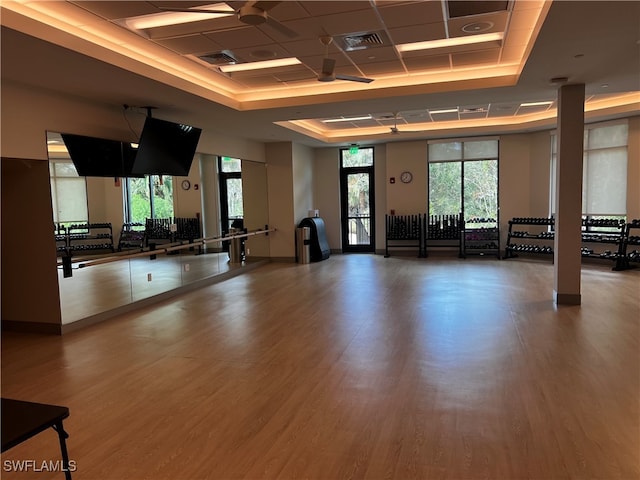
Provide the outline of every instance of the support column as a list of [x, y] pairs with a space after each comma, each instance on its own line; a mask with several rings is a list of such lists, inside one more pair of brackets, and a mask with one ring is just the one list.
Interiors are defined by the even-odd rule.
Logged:
[[558, 92], [558, 123], [556, 175], [556, 198], [554, 256], [554, 299], [557, 304], [579, 305], [581, 300], [581, 232], [583, 164], [584, 107], [585, 91], [584, 83], [575, 85], [563, 85]]

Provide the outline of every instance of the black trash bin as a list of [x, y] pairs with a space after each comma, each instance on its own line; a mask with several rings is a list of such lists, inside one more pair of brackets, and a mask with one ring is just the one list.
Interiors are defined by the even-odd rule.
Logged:
[[308, 217], [299, 222], [298, 228], [309, 227], [310, 231], [309, 246], [309, 251], [310, 261], [313, 262], [321, 261], [330, 257], [330, 250], [328, 242], [326, 238], [325, 225], [321, 217]]

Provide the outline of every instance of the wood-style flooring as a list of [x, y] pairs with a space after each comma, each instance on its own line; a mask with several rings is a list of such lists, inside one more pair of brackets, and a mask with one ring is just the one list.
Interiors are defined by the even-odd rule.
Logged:
[[[553, 266], [547, 262], [474, 258], [386, 258], [370, 255], [333, 255], [326, 261], [304, 265], [271, 263], [246, 274], [60, 337], [7, 333], [2, 335], [2, 396], [68, 406], [69, 455], [76, 465], [74, 480], [317, 479], [575, 479], [632, 480], [640, 478], [640, 271], [612, 272], [609, 265], [585, 265], [582, 271], [582, 306], [555, 306], [552, 300]], [[4, 453], [2, 479], [63, 479], [63, 474], [7, 472], [7, 459], [59, 460], [57, 434], [51, 429]]]

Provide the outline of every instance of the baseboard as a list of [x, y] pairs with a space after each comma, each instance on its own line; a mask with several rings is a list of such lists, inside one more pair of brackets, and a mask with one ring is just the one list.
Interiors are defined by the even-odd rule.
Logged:
[[22, 321], [2, 320], [1, 325], [2, 330], [23, 333], [43, 334], [52, 335], [62, 335], [62, 325], [57, 323], [35, 322]]
[[581, 305], [581, 294], [563, 294], [559, 293], [554, 290], [553, 295], [554, 293], [554, 299], [556, 304], [561, 305]]

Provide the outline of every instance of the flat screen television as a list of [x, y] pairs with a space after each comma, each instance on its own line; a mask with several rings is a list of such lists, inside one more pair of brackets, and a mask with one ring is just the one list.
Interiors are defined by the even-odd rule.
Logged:
[[131, 171], [136, 154], [136, 149], [132, 147], [130, 143], [119, 141], [73, 134], [61, 134], [70, 157], [76, 168], [78, 175], [92, 177], [126, 177], [135, 176]]
[[132, 169], [132, 174], [187, 176], [193, 160], [202, 129], [191, 126], [158, 119], [151, 117], [147, 117], [140, 137], [138, 149]]

